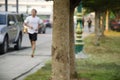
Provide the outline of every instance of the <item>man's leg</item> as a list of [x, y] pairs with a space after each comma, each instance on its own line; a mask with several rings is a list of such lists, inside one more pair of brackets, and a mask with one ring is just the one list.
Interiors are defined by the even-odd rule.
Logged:
[[31, 57], [34, 57], [34, 55], [36, 47], [36, 41], [32, 41], [31, 44], [32, 42], [32, 53]]
[[90, 30], [90, 26], [89, 28], [89, 32], [92, 32]]
[[29, 37], [31, 45], [32, 47], [32, 34], [29, 34]]
[[33, 33], [35, 34], [29, 34], [30, 44], [31, 42], [32, 52], [31, 57], [34, 57], [34, 55], [36, 47], [36, 43], [37, 37], [37, 33]]
[[89, 31], [90, 32], [91, 32], [90, 27], [91, 29], [91, 25], [90, 24], [88, 25]]

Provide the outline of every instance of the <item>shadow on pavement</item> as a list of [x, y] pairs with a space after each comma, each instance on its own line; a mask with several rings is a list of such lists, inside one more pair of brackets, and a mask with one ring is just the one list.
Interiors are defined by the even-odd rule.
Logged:
[[[32, 47], [23, 47], [19, 50], [15, 50], [14, 48], [9, 48], [7, 53], [4, 53], [6, 54], [16, 51], [22, 51], [30, 48]], [[3, 55], [4, 55], [4, 54], [0, 54], [0, 56]]]

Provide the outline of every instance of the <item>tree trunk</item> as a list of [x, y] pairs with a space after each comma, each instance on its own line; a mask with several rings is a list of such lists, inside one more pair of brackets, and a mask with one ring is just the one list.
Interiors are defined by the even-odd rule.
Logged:
[[53, 40], [52, 45], [52, 80], [70, 80], [70, 64], [69, 49], [69, 14], [70, 10], [69, 12], [70, 7], [69, 9], [70, 5], [69, 0], [54, 0], [54, 10], [53, 21], [54, 19], [53, 25], [52, 42]]
[[109, 27], [109, 11], [107, 9], [106, 14], [106, 26], [105, 30], [108, 31]]
[[105, 17], [104, 19], [105, 15], [104, 17], [105, 14], [104, 13], [100, 13], [102, 14], [100, 17], [100, 27], [101, 31], [100, 29], [101, 33], [101, 37], [104, 37], [104, 30], [105, 24], [104, 26], [105, 19], [104, 21]]
[[96, 11], [95, 14], [95, 36], [96, 34], [95, 41], [95, 45], [99, 46], [97, 45], [99, 45], [100, 34], [101, 36], [100, 31], [100, 13]]
[[74, 9], [72, 7], [70, 10], [70, 23], [69, 27], [70, 25], [69, 30], [69, 41], [70, 39], [69, 43], [70, 47], [69, 45], [70, 51], [70, 80], [72, 80], [77, 77], [77, 73], [75, 67], [75, 50], [74, 45], [75, 47], [74, 36], [74, 17], [73, 19], [74, 15]]

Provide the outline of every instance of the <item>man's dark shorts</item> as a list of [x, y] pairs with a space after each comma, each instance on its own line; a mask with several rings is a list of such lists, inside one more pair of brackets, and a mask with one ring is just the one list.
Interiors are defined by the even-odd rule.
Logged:
[[37, 33], [30, 34], [29, 32], [29, 37], [30, 41], [36, 41], [37, 39]]

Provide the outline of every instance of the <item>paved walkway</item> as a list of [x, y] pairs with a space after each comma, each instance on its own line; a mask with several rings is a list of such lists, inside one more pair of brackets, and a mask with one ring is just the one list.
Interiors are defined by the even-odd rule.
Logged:
[[52, 42], [51, 38], [51, 34], [41, 34], [37, 36], [41, 38], [38, 38], [36, 50], [35, 56], [34, 58], [30, 58], [32, 57], [30, 56], [32, 51], [31, 50], [30, 43], [28, 37], [28, 35], [24, 35], [23, 42], [23, 46], [21, 50], [17, 51], [13, 50], [13, 49], [11, 50], [7, 53], [3, 55], [0, 55], [0, 80], [23, 80], [24, 77], [30, 73], [36, 71], [42, 67], [46, 61], [48, 61], [51, 57], [51, 40]]

